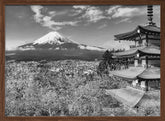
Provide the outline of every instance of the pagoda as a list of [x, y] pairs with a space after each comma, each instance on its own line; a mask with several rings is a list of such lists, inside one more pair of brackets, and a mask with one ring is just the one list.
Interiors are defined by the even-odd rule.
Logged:
[[[130, 49], [122, 52], [113, 53], [113, 57], [116, 62], [120, 62], [127, 63], [128, 68], [129, 71], [129, 68], [134, 68], [138, 72], [132, 79], [132, 84], [130, 84], [134, 87], [140, 87], [140, 89], [147, 91], [152, 89], [159, 88], [160, 86], [160, 27], [157, 26], [153, 21], [153, 7], [152, 5], [148, 5], [147, 8], [148, 24], [144, 26], [138, 25], [134, 30], [129, 32], [123, 33], [116, 35], [114, 35], [115, 39], [115, 41], [134, 41], [135, 44], [130, 46]], [[140, 67], [142, 71], [138, 71]], [[119, 76], [118, 74], [113, 74], [118, 76]], [[126, 77], [126, 75], [123, 76], [124, 77]], [[125, 70], [126, 72], [127, 70], [127, 69]], [[129, 74], [129, 73], [130, 72], [126, 73]], [[122, 77], [122, 74], [120, 75]]]

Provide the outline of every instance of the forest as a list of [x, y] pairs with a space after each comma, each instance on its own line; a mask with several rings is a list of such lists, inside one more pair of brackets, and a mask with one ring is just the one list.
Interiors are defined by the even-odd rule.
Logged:
[[[141, 115], [155, 115], [155, 111], [152, 109], [147, 109], [135, 114], [135, 113], [128, 111], [129, 108], [125, 106], [109, 95], [104, 94], [106, 89], [115, 89], [125, 87], [128, 85], [127, 81], [113, 76], [106, 72], [100, 75], [99, 71], [98, 71], [100, 63], [99, 61], [86, 61], [74, 60], [52, 61], [47, 62], [43, 60], [44, 61], [30, 61], [26, 62], [22, 61], [7, 61], [5, 65], [5, 79], [6, 83], [5, 94], [5, 115], [8, 116], [108, 116]], [[160, 108], [158, 107], [158, 113]], [[100, 67], [104, 67], [103, 65]]]

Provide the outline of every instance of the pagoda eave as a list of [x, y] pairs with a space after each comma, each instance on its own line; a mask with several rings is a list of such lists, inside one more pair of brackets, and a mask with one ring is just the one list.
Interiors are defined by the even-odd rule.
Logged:
[[136, 77], [139, 79], [142, 80], [160, 80], [160, 68], [152, 67], [150, 68], [148, 68]]
[[151, 55], [156, 56], [160, 56], [160, 48], [158, 47], [153, 46], [150, 46], [146, 47], [142, 49], [140, 49], [138, 50], [141, 55], [148, 55], [153, 56]]
[[117, 40], [121, 40], [132, 41], [136, 41], [136, 38], [140, 37], [139, 38], [141, 37], [139, 36], [146, 35], [150, 36], [149, 39], [153, 39], [152, 38], [151, 36], [155, 36], [159, 37], [156, 39], [159, 39], [160, 33], [160, 28], [156, 26], [150, 25], [144, 26], [140, 26], [140, 25], [136, 27], [136, 29], [130, 32], [122, 33], [123, 34], [114, 35], [116, 41]]

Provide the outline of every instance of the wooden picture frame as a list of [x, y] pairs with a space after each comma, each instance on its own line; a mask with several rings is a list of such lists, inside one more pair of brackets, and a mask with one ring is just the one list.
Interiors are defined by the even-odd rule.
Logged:
[[[91, 121], [99, 120], [108, 121], [121, 121], [125, 120], [134, 121], [164, 121], [165, 119], [165, 73], [164, 75], [165, 69], [165, 13], [164, 15], [165, 7], [165, 1], [163, 0], [62, 0], [64, 1], [58, 0], [46, 0], [48, 1], [40, 0], [0, 0], [0, 121], [58, 121], [86, 121], [84, 120]], [[161, 112], [160, 116], [156, 117], [157, 116], [145, 117], [96, 117], [46, 117], [6, 117], [5, 114], [5, 5], [32, 5], [30, 4], [37, 5], [35, 4], [42, 5], [92, 5], [151, 5], [160, 5], [161, 7]]]

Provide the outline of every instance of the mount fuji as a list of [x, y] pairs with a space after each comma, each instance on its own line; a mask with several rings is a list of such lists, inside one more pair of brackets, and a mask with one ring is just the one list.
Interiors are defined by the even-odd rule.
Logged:
[[64, 37], [59, 33], [55, 31], [51, 32], [49, 32], [49, 33], [36, 40], [32, 43], [27, 43], [29, 44], [22, 45], [17, 48], [20, 50], [33, 50], [37, 49], [42, 50], [40, 49], [56, 50], [64, 50], [77, 49], [94, 50], [99, 51], [103, 51], [106, 49], [99, 47], [91, 46], [83, 45], [85, 44], [80, 44], [74, 41], [69, 39], [66, 37]]
[[101, 59], [103, 54], [105, 50], [104, 48], [94, 46], [90, 46], [83, 44], [79, 44], [79, 43], [69, 39], [68, 38], [63, 36], [59, 33], [55, 31], [51, 32], [49, 32], [49, 33], [36, 40], [31, 43], [28, 43], [17, 47], [17, 49], [10, 54], [10, 52], [6, 52], [6, 58], [9, 59], [20, 60], [25, 61], [29, 61], [48, 60], [58, 60], [73, 59], [86, 60], [90, 60]]
[[55, 32], [50, 32], [42, 37], [36, 40], [35, 40], [33, 44], [47, 44], [45, 43], [54, 44], [59, 44], [68, 43], [72, 43], [72, 41], [64, 37], [60, 34], [59, 33], [54, 31]]

